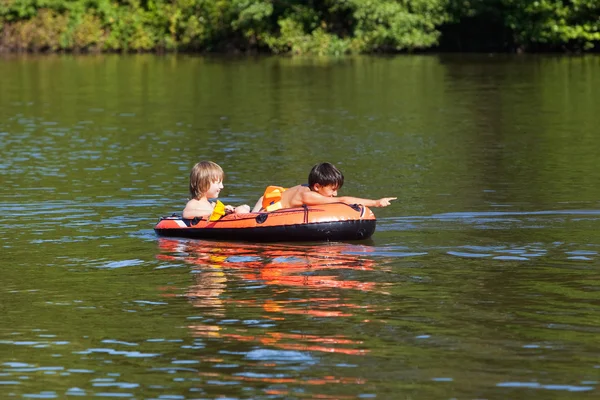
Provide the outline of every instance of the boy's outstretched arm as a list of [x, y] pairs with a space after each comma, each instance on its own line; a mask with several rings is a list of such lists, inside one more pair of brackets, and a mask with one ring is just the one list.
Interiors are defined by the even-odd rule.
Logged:
[[337, 197], [338, 201], [348, 204], [360, 204], [369, 207], [386, 207], [390, 205], [392, 200], [396, 200], [398, 197], [386, 197], [376, 200], [359, 198], [347, 196], [343, 196], [341, 197]]
[[369, 207], [384, 207], [389, 206], [391, 201], [398, 199], [395, 197], [385, 197], [377, 200], [360, 198], [348, 196], [336, 197], [326, 197], [315, 192], [309, 191], [302, 193], [301, 199], [303, 204], [310, 205], [318, 205], [342, 202], [348, 204], [360, 204]]

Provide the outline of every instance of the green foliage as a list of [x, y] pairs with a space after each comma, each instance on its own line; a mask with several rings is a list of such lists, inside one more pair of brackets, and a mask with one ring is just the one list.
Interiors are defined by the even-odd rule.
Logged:
[[272, 51], [276, 53], [283, 53], [290, 52], [294, 54], [339, 55], [346, 53], [350, 50], [350, 41], [339, 37], [326, 31], [320, 27], [314, 30], [309, 34], [304, 31], [302, 24], [289, 17], [279, 21], [280, 29], [279, 35], [275, 36], [267, 36], [264, 41]]
[[418, 49], [431, 47], [437, 44], [439, 36], [438, 27], [448, 19], [445, 1], [411, 0], [401, 2], [392, 0], [370, 1], [350, 0], [354, 8], [354, 17], [357, 21], [356, 28], [356, 38], [360, 43], [360, 48], [364, 51]]
[[345, 1], [299, 2], [289, 2], [287, 7], [280, 6], [276, 10], [279, 29], [265, 36], [265, 42], [270, 49], [277, 53], [289, 51], [300, 54], [308, 53], [317, 54], [340, 54], [350, 52], [397, 51], [429, 48], [437, 44], [439, 35], [438, 26], [448, 18], [445, 6], [446, 0], [347, 0]]
[[9, 25], [3, 26], [3, 35], [6, 37], [4, 46], [20, 50], [30, 50], [34, 51], [45, 50], [55, 51], [60, 49], [62, 35], [68, 30], [68, 18], [51, 10], [42, 10], [32, 18], [25, 20], [21, 20]]
[[518, 44], [526, 48], [532, 46], [547, 45], [551, 48], [565, 46], [570, 46], [576, 49], [589, 49], [594, 47], [594, 42], [598, 43], [600, 39], [600, 2], [589, 0], [524, 0], [520, 2], [514, 2], [510, 0], [503, 1], [510, 12], [506, 19], [508, 25], [515, 33], [515, 39]]
[[0, 48], [15, 50], [48, 51], [166, 51], [185, 50], [202, 51], [235, 50], [279, 53], [337, 55], [346, 53], [385, 52], [407, 51], [437, 48], [443, 35], [450, 37], [456, 35], [466, 48], [482, 39], [490, 43], [492, 47], [522, 50], [564, 49], [583, 50], [597, 49], [600, 42], [600, 1], [594, 0], [118, 0], [0, 0]]
[[[589, 50], [597, 47], [600, 42], [600, 1], [593, 0], [450, 0], [449, 7], [452, 22], [464, 26], [470, 24], [481, 26], [492, 23], [498, 24], [503, 32], [508, 38], [507, 46], [519, 50]], [[502, 43], [504, 39], [491, 37], [498, 43]], [[490, 32], [484, 31], [479, 33], [491, 36]]]

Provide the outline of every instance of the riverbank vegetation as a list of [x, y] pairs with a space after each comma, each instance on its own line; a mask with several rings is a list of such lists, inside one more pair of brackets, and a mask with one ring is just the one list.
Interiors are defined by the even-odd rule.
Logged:
[[600, 47], [600, 1], [592, 0], [117, 0], [0, 0], [0, 51], [32, 51], [121, 52], [134, 51], [253, 52], [331, 55], [357, 53], [428, 51], [492, 51], [515, 52], [544, 51], [598, 51]]

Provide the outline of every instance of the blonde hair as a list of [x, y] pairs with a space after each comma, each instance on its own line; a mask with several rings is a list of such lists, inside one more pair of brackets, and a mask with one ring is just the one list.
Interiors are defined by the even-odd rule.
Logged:
[[217, 164], [211, 161], [201, 161], [194, 165], [190, 173], [189, 190], [192, 199], [198, 199], [207, 192], [212, 182], [223, 181], [224, 173], [221, 167]]

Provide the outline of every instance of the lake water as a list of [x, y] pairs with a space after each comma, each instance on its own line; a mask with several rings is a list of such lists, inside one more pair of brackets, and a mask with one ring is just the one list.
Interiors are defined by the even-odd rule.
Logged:
[[[597, 164], [600, 145], [600, 57], [451, 55], [343, 58], [249, 58], [139, 55], [1, 57], [0, 63], [0, 398], [273, 399], [597, 399], [600, 383], [600, 169]], [[373, 209], [379, 221], [374, 236], [367, 242], [278, 244], [231, 243], [157, 238], [152, 228], [160, 216], [183, 210], [190, 166], [204, 158], [220, 163], [227, 175], [221, 198], [227, 204], [254, 203], [268, 183], [288, 186], [304, 182], [313, 163], [330, 160], [344, 172], [347, 181], [339, 194], [366, 197], [399, 196], [389, 208]]]

